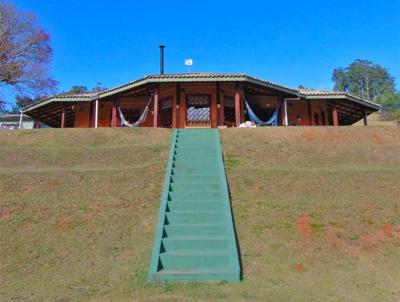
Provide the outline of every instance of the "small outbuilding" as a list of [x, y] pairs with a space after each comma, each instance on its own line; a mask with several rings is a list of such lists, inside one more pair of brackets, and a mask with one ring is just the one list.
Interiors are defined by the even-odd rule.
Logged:
[[20, 120], [22, 115], [18, 114], [3, 114], [5, 115], [0, 115], [0, 129], [4, 129], [11, 130], [22, 128], [20, 129], [27, 129], [40, 128], [40, 124], [30, 117], [25, 115], [22, 116], [22, 120]]

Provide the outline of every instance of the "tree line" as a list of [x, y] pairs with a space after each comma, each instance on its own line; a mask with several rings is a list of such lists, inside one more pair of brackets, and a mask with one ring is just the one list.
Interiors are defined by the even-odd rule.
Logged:
[[346, 92], [364, 99], [378, 103], [382, 105], [382, 114], [386, 117], [396, 117], [400, 118], [400, 91], [395, 90], [395, 78], [389, 73], [388, 69], [372, 62], [368, 60], [357, 59], [348, 66], [344, 68], [335, 68], [332, 75], [332, 80], [334, 83], [334, 90]]

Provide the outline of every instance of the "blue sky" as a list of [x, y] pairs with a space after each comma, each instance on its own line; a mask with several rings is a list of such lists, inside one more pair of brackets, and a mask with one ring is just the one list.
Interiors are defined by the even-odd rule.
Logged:
[[186, 57], [194, 60], [193, 72], [222, 72], [245, 73], [293, 87], [301, 84], [309, 88], [332, 89], [331, 75], [333, 68], [346, 66], [357, 58], [368, 59], [384, 66], [396, 77], [398, 88], [400, 79], [400, 0], [373, 1], [369, 0], [325, 1], [120, 1], [87, 1], [79, 0], [59, 1], [15, 0], [16, 5], [21, 9], [32, 11], [39, 17], [40, 25], [50, 33], [54, 54], [51, 69], [52, 74], [60, 83], [59, 90], [65, 90], [76, 84], [92, 87], [99, 81], [108, 88], [128, 82], [144, 75], [159, 73], [159, 51], [157, 46], [161, 43], [166, 45], [166, 73], [178, 73], [188, 71], [183, 63]]

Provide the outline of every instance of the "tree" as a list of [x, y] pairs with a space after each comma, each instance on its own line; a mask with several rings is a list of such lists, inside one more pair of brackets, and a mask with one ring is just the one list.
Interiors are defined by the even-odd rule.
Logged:
[[388, 92], [395, 92], [394, 88], [395, 84], [394, 77], [390, 75], [387, 69], [379, 65], [367, 60], [362, 60], [358, 59], [345, 68], [338, 68], [333, 71], [332, 79], [335, 83], [334, 90], [347, 92], [362, 98], [376, 101], [379, 97]]
[[398, 109], [400, 109], [400, 92], [396, 92], [394, 93], [390, 91], [385, 93], [378, 98], [379, 103], [382, 105], [384, 111], [390, 111]]
[[88, 86], [78, 85], [74, 85], [74, 87], [73, 85], [68, 93], [71, 94], [77, 94], [88, 93], [89, 91], [87, 87]]
[[92, 92], [99, 92], [107, 90], [107, 88], [102, 86], [102, 83], [101, 82], [97, 82], [95, 87], [92, 88]]
[[49, 42], [49, 35], [37, 25], [36, 17], [32, 14], [18, 11], [14, 5], [7, 2], [0, 1], [0, 89], [5, 89], [10, 88], [14, 89], [17, 94], [22, 96], [31, 95], [35, 96], [42, 95], [46, 95], [53, 92], [57, 82], [50, 77], [48, 70], [52, 52]]
[[381, 96], [379, 97], [378, 102], [382, 105], [381, 118], [385, 120], [400, 120], [400, 93], [399, 91], [394, 93], [392, 92], [387, 92]]
[[18, 113], [21, 108], [28, 106], [39, 101], [41, 101], [47, 97], [43, 96], [38, 96], [33, 98], [28, 96], [23, 96], [17, 95], [15, 99], [15, 105], [13, 105], [11, 110], [10, 113]]
[[101, 83], [102, 82], [97, 82], [95, 87], [94, 87], [89, 91], [88, 87], [84, 85], [76, 85], [72, 86], [70, 90], [67, 92], [65, 93], [70, 94], [82, 94], [92, 92], [100, 92], [108, 89], [104, 87], [103, 87]]

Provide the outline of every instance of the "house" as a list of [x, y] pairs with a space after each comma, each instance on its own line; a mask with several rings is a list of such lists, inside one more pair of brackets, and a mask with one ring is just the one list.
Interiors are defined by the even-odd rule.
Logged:
[[[0, 115], [0, 129], [7, 129], [11, 130], [15, 129], [19, 129], [20, 121], [20, 114], [3, 114], [5, 115]], [[21, 127], [23, 129], [28, 129], [39, 128], [40, 126], [38, 122], [35, 122], [35, 120], [28, 116], [24, 115], [22, 116]]]
[[102, 92], [71, 95], [57, 95], [23, 108], [22, 113], [42, 123], [55, 127], [115, 127], [132, 126], [136, 121], [142, 127], [184, 128], [193, 127], [210, 127], [214, 128], [222, 126], [235, 127], [248, 120], [266, 121], [274, 119], [272, 124], [282, 126], [328, 126], [351, 125], [362, 119], [367, 125], [367, 116], [381, 108], [378, 104], [341, 92], [300, 89], [292, 89], [279, 84], [242, 74], [187, 73], [189, 74], [169, 74], [149, 75], [132, 82]]

